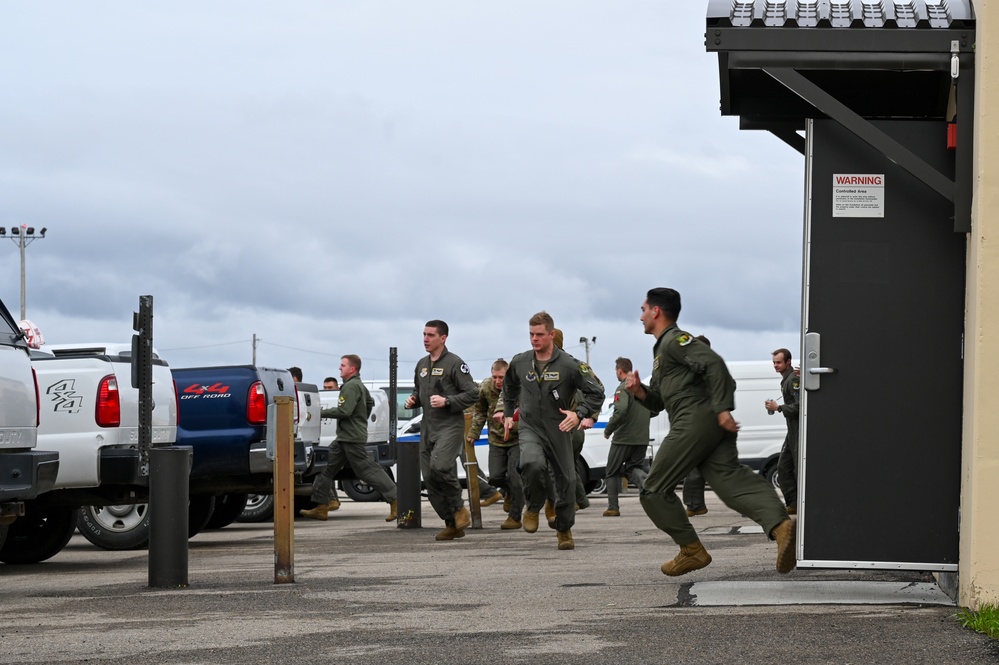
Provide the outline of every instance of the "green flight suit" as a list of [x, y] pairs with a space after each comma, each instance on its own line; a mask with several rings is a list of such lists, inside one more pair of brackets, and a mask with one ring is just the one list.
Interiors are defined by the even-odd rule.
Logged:
[[609, 510], [619, 510], [619, 497], [622, 473], [641, 491], [647, 474], [644, 465], [649, 444], [651, 412], [637, 403], [633, 396], [625, 390], [625, 381], [621, 381], [615, 392], [613, 404], [613, 412], [606, 426], [604, 436], [612, 441], [608, 455], [605, 474]]
[[[436, 362], [426, 356], [417, 363], [414, 373], [414, 389], [412, 394], [417, 406], [424, 407], [420, 436], [421, 471], [431, 505], [447, 526], [454, 526], [454, 514], [464, 507], [461, 486], [457, 476], [456, 461], [463, 450], [465, 425], [464, 410], [474, 402], [478, 393], [478, 386], [472, 378], [468, 367], [460, 357], [450, 353], [445, 346]], [[447, 406], [436, 408], [429, 406], [432, 395], [441, 395], [449, 400]]]
[[387, 502], [395, 501], [397, 497], [396, 485], [381, 466], [368, 455], [366, 447], [368, 435], [368, 419], [375, 403], [358, 374], [346, 380], [340, 388], [337, 407], [321, 409], [321, 417], [337, 419], [337, 435], [330, 447], [330, 454], [326, 469], [313, 481], [312, 500], [319, 504], [326, 504], [337, 497], [333, 489], [335, 477], [348, 462], [357, 479], [362, 480], [379, 492]]
[[541, 512], [546, 498], [545, 484], [550, 468], [555, 478], [556, 530], [567, 531], [574, 525], [575, 506], [574, 495], [576, 477], [571, 434], [558, 429], [565, 416], [559, 409], [569, 410], [577, 390], [582, 390], [583, 400], [575, 410], [580, 419], [599, 413], [604, 397], [603, 388], [595, 379], [589, 366], [556, 347], [549, 361], [537, 364], [533, 350], [519, 354], [511, 361], [504, 383], [504, 411], [506, 417], [512, 417], [516, 406], [520, 409], [519, 432], [521, 459], [521, 475], [523, 479], [527, 509], [532, 512]]
[[641, 403], [652, 411], [667, 410], [670, 429], [655, 457], [640, 498], [643, 508], [657, 527], [667, 533], [680, 546], [689, 545], [699, 540], [687, 516], [685, 507], [675, 493], [676, 486], [696, 467], [727, 506], [760, 524], [768, 535], [779, 524], [788, 519], [788, 515], [772, 487], [750, 468], [739, 464], [736, 444], [737, 434], [724, 430], [718, 423], [717, 414], [734, 409], [735, 384], [723, 360], [710, 347], [678, 328], [674, 322], [661, 334], [655, 344], [652, 378]]
[[797, 496], [797, 467], [799, 432], [799, 409], [800, 379], [794, 375], [793, 368], [789, 367], [782, 375], [781, 388], [783, 404], [778, 407], [778, 411], [782, 413], [786, 420], [787, 434], [778, 460], [778, 482], [787, 507], [796, 506]]
[[504, 442], [504, 425], [502, 419], [494, 419], [492, 415], [503, 408], [499, 403], [501, 391], [495, 387], [494, 381], [490, 378], [480, 382], [478, 398], [471, 408], [472, 415], [469, 432], [479, 432], [488, 422], [489, 460], [489, 483], [503, 490], [510, 502], [508, 516], [517, 521], [521, 521], [524, 504], [523, 484], [519, 469], [520, 453], [517, 424], [516, 422]]

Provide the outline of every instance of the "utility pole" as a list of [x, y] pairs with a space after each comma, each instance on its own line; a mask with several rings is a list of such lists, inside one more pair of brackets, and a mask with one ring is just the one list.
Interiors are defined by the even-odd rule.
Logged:
[[256, 335], [254, 332], [252, 340], [252, 365], [256, 366], [257, 362], [257, 342], [258, 340]]
[[[35, 240], [40, 239], [45, 237], [47, 230], [45, 227], [41, 228], [39, 235], [35, 236], [35, 228], [25, 225], [19, 226], [10, 227], [10, 240], [19, 246], [20, 254], [20, 320], [26, 319], [26, 283], [25, 252], [26, 246]], [[7, 227], [0, 227], [0, 238], [7, 237]]]
[[579, 341], [585, 348], [586, 360], [586, 364], [590, 365], [590, 346], [596, 342], [596, 338], [595, 336], [589, 339], [585, 337], [580, 337]]

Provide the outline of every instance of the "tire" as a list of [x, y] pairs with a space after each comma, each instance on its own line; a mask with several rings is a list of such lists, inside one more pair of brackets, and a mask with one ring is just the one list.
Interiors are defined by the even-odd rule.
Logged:
[[[147, 504], [127, 504], [111, 506], [85, 506], [77, 512], [76, 525], [85, 538], [99, 548], [113, 551], [139, 549], [147, 546], [149, 538], [149, 513]], [[211, 515], [214, 504], [214, 496], [194, 497], [190, 500], [188, 519], [188, 537], [194, 536], [204, 527]]]
[[28, 501], [25, 511], [25, 515], [16, 519], [9, 527], [6, 539], [0, 549], [0, 561], [10, 564], [31, 564], [40, 562], [50, 558], [62, 550], [69, 541], [76, 529], [75, 516], [75, 508], [53, 507], [37, 508]]
[[606, 480], [607, 479], [603, 478], [592, 482], [593, 482], [595, 486], [587, 492], [591, 494], [601, 495], [606, 494], [607, 488], [606, 484]]
[[765, 468], [762, 474], [775, 490], [780, 491], [779, 481], [778, 464], [774, 462]]
[[236, 521], [244, 523], [251, 523], [268, 521], [273, 519], [274, 504], [272, 495], [249, 494], [244, 509], [236, 519]]
[[348, 479], [340, 481], [341, 488], [346, 495], [353, 500], [359, 502], [371, 502], [384, 500], [381, 494], [369, 485], [357, 479]]
[[213, 496], [195, 496], [190, 499], [189, 507], [188, 528], [188, 537], [190, 538], [196, 535], [205, 528], [212, 516], [217, 499]]
[[215, 505], [212, 514], [205, 527], [207, 529], [218, 529], [226, 527], [235, 521], [242, 514], [247, 504], [248, 494], [225, 494], [215, 498]]

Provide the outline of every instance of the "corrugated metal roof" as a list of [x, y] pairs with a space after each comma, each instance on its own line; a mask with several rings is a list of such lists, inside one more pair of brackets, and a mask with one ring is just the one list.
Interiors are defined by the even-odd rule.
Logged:
[[974, 12], [969, 0], [793, 0], [711, 0], [708, 12], [709, 23], [722, 27], [841, 28], [859, 29], [864, 28], [889, 29], [928, 29], [974, 27]]

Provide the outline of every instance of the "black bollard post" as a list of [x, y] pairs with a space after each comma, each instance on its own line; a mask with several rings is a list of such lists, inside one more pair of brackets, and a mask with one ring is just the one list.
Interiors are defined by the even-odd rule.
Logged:
[[149, 477], [150, 495], [148, 508], [150, 527], [148, 576], [150, 587], [165, 588], [186, 588], [189, 584], [188, 569], [189, 478], [192, 461], [192, 448], [188, 446], [164, 446], [151, 448], [149, 452], [150, 473]]

